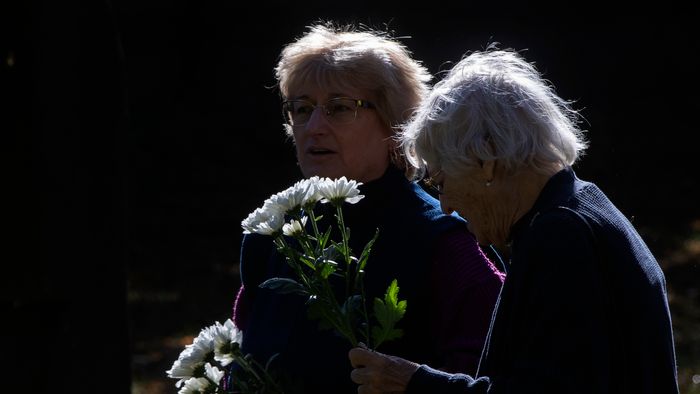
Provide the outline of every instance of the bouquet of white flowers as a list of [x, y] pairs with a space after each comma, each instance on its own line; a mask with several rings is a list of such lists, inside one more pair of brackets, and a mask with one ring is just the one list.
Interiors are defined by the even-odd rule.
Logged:
[[[256, 233], [272, 236], [278, 251], [283, 254], [296, 275], [296, 280], [287, 278], [270, 278], [259, 286], [283, 293], [299, 294], [307, 297], [310, 318], [320, 320], [320, 326], [334, 329], [354, 346], [361, 342], [375, 350], [382, 342], [400, 337], [403, 332], [394, 325], [405, 315], [406, 301], [398, 301], [398, 286], [396, 280], [391, 281], [383, 300], [376, 297], [373, 303], [373, 315], [368, 314], [363, 284], [365, 269], [372, 246], [379, 234], [378, 229], [373, 238], [365, 246], [358, 258], [349, 247], [350, 229], [345, 227], [342, 207], [344, 203], [355, 204], [363, 198], [358, 189], [361, 183], [342, 177], [334, 180], [327, 178], [312, 177], [298, 182], [285, 190], [272, 196], [242, 222], [244, 233]], [[332, 225], [323, 231], [316, 224], [321, 218], [316, 216], [314, 209], [318, 202], [331, 204], [335, 209], [335, 223], [340, 234], [340, 241], [331, 240]], [[338, 297], [329, 280], [332, 276], [344, 283], [344, 296]], [[287, 239], [294, 240], [294, 247]], [[377, 324], [369, 319], [373, 316]]]
[[[244, 233], [254, 233], [271, 236], [276, 247], [293, 270], [295, 278], [270, 278], [259, 286], [285, 294], [297, 294], [306, 297], [310, 319], [318, 319], [321, 328], [333, 329], [356, 347], [361, 341], [373, 350], [385, 341], [401, 337], [403, 332], [394, 327], [406, 312], [406, 301], [398, 299], [398, 287], [396, 279], [391, 282], [382, 300], [376, 297], [373, 301], [372, 315], [368, 312], [363, 283], [365, 268], [373, 245], [379, 234], [378, 230], [357, 258], [349, 246], [350, 229], [345, 227], [342, 208], [343, 203], [355, 204], [363, 198], [358, 188], [361, 184], [353, 180], [312, 177], [298, 182], [287, 189], [268, 198], [261, 207], [256, 209], [241, 223]], [[282, 393], [282, 389], [268, 371], [268, 366], [273, 357], [263, 366], [241, 351], [242, 334], [229, 319], [224, 325], [218, 323], [201, 331], [192, 344], [187, 346], [168, 373], [170, 377], [180, 379], [176, 385], [182, 387], [179, 393]], [[332, 239], [333, 225], [324, 230], [318, 228], [321, 217], [314, 212], [317, 203], [330, 203], [335, 209], [335, 223], [341, 240]], [[228, 376], [234, 369], [220, 369], [232, 363], [239, 364], [241, 376]], [[338, 285], [344, 288], [344, 293], [337, 291]]]

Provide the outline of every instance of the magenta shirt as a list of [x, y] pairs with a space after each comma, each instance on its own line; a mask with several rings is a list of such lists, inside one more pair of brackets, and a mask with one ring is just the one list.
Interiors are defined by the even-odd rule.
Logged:
[[433, 297], [433, 313], [429, 318], [434, 322], [432, 335], [438, 339], [438, 354], [445, 354], [445, 364], [433, 367], [449, 372], [458, 372], [475, 374], [490, 323], [493, 310], [505, 277], [486, 256], [478, 245], [473, 235], [458, 228], [447, 233], [437, 241], [430, 281]]

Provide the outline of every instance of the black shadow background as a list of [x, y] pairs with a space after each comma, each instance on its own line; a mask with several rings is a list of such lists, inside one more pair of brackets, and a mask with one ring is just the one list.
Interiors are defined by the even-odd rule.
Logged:
[[9, 384], [34, 392], [144, 393], [177, 392], [164, 373], [192, 334], [204, 326], [227, 319], [239, 284], [237, 267], [241, 220], [268, 197], [299, 178], [291, 143], [285, 139], [273, 71], [280, 49], [316, 20], [328, 19], [392, 30], [434, 74], [439, 75], [467, 51], [483, 49], [492, 41], [524, 52], [567, 99], [576, 100], [586, 119], [591, 148], [576, 168], [580, 177], [596, 182], [636, 225], [667, 273], [683, 388], [697, 393], [700, 385], [690, 383], [692, 374], [700, 375], [700, 213], [698, 207], [698, 57], [697, 13], [672, 7], [636, 8], [614, 12], [572, 5], [562, 9], [503, 3], [450, 5], [432, 3], [415, 6], [377, 2], [279, 4], [220, 1], [113, 0], [52, 2], [35, 0], [3, 2], [0, 8], [0, 91], [4, 97], [2, 155], [5, 172], [5, 213], [8, 247], [4, 248], [2, 304], [7, 310], [3, 330], [14, 378]]

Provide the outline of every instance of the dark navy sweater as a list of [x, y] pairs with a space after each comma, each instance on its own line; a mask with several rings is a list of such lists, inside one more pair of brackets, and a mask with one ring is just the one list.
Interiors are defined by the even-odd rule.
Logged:
[[632, 225], [594, 184], [579, 180], [570, 167], [550, 178], [531, 211], [515, 224], [511, 233], [511, 258], [508, 273], [496, 309], [476, 379], [463, 374], [447, 374], [424, 365], [412, 377], [407, 393], [552, 393], [668, 394], [678, 393], [674, 344], [664, 276], [654, 257]]

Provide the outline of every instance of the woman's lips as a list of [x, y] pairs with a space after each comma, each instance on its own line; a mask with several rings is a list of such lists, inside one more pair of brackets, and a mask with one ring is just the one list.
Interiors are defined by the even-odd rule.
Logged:
[[306, 150], [307, 155], [308, 154], [313, 155], [326, 155], [336, 153], [336, 152], [330, 149], [322, 147], [311, 147]]

